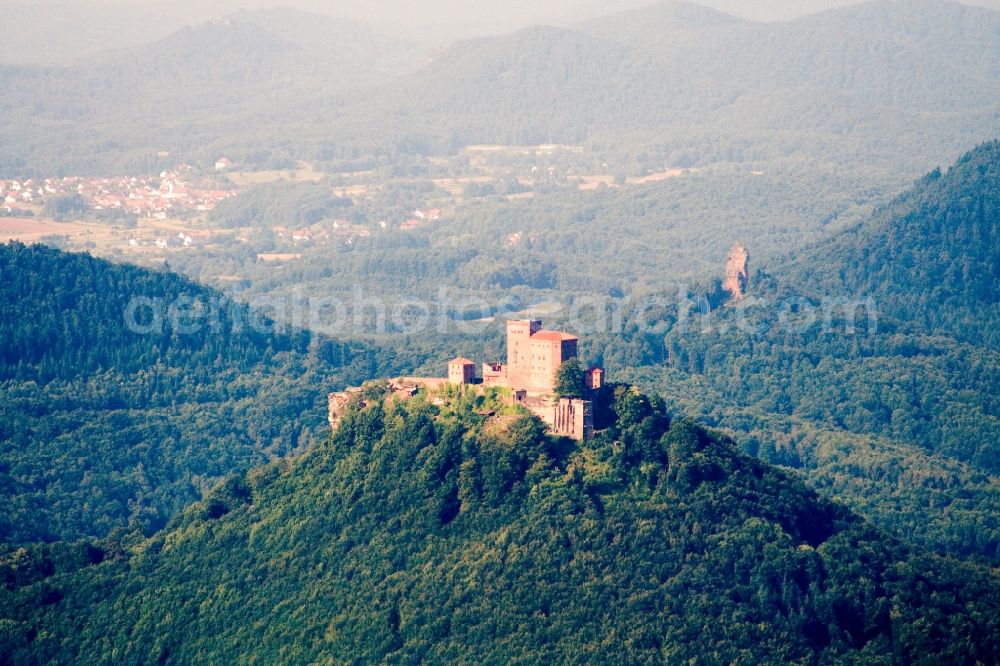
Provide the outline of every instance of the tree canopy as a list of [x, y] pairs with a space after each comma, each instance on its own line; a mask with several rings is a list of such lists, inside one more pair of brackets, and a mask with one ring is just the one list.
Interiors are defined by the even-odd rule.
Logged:
[[584, 371], [577, 358], [574, 357], [562, 362], [556, 372], [555, 385], [555, 393], [561, 397], [567, 397], [578, 398], [584, 395], [585, 386], [584, 383]]
[[530, 415], [490, 417], [465, 397], [438, 407], [419, 395], [406, 402], [377, 400], [350, 408], [336, 434], [293, 463], [281, 462], [236, 476], [147, 541], [102, 544], [97, 551], [59, 546], [5, 551], [1, 556], [0, 651], [18, 663], [202, 661], [367, 662], [398, 661], [556, 662], [577, 661], [655, 663], [709, 659], [720, 662], [887, 662], [988, 663], [1000, 648], [1000, 585], [988, 569], [921, 554], [887, 537], [841, 506], [821, 499], [794, 477], [736, 452], [730, 441], [686, 419], [669, 420], [660, 401], [623, 390], [623, 419], [595, 439], [569, 449]]

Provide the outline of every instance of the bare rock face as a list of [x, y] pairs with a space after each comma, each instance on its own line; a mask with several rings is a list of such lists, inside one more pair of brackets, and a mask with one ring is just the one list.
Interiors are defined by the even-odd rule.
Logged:
[[328, 420], [332, 430], [336, 431], [346, 409], [352, 398], [361, 393], [361, 388], [355, 387], [351, 387], [346, 390], [339, 392], [333, 392], [328, 394]]
[[741, 244], [736, 243], [730, 251], [727, 258], [725, 276], [722, 287], [730, 296], [731, 300], [741, 301], [748, 288], [749, 284], [749, 252]]

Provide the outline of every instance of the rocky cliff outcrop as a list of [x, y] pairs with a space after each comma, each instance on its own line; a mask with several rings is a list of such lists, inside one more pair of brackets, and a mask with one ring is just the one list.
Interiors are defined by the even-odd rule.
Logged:
[[729, 293], [731, 300], [741, 301], [749, 286], [749, 252], [741, 244], [736, 243], [730, 251], [727, 258], [723, 290]]

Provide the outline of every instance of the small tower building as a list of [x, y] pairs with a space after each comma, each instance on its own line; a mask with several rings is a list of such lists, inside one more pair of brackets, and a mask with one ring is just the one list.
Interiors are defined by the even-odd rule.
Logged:
[[589, 390], [597, 390], [601, 388], [603, 384], [603, 370], [598, 367], [591, 368], [585, 373], [584, 378], [585, 387]]
[[452, 384], [464, 385], [474, 383], [475, 377], [475, 363], [467, 358], [459, 357], [450, 361], [448, 365], [448, 381]]

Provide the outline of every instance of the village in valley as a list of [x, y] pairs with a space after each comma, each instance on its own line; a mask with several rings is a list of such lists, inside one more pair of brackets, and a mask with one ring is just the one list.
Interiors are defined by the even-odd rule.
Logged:
[[[104, 256], [122, 256], [141, 263], [158, 263], [174, 253], [250, 245], [257, 250], [258, 261], [295, 261], [310, 247], [337, 244], [347, 247], [374, 234], [414, 232], [448, 223], [461, 203], [494, 196], [513, 200], [533, 197], [535, 192], [557, 189], [589, 190], [601, 187], [623, 187], [683, 176], [694, 170], [670, 169], [633, 178], [615, 177], [596, 156], [585, 154], [580, 146], [543, 145], [539, 146], [470, 146], [451, 158], [418, 158], [409, 175], [397, 173], [387, 179], [400, 188], [412, 187], [426, 193], [407, 208], [384, 203], [387, 177], [383, 167], [359, 171], [326, 172], [304, 162], [291, 169], [262, 170], [238, 163], [223, 156], [204, 166], [182, 164], [159, 173], [110, 176], [22, 177], [0, 173], [0, 241], [43, 242], [68, 249], [85, 250]], [[283, 184], [311, 184], [327, 188], [328, 196], [364, 208], [364, 215], [326, 215], [316, 220], [270, 218], [265, 229], [218, 223], [219, 206], [256, 188]], [[531, 244], [534, 237], [524, 232], [510, 232], [502, 242], [508, 248]]]
[[[240, 178], [228, 178], [225, 173], [233, 163], [224, 158], [215, 162], [216, 173], [204, 176], [187, 164], [152, 176], [84, 177], [0, 179], [0, 241], [44, 242], [65, 247], [126, 254], [139, 254], [247, 242], [250, 238], [238, 229], [219, 228], [211, 224], [209, 215], [222, 202], [237, 196], [247, 187], [239, 185]], [[344, 219], [329, 219], [303, 226], [292, 226], [278, 219], [269, 229], [279, 245], [293, 252], [262, 252], [259, 260], [293, 259], [299, 256], [293, 251], [310, 245], [337, 242], [348, 245], [371, 234], [369, 227]], [[425, 209], [414, 209], [409, 217], [392, 226], [402, 231], [411, 231], [441, 220], [441, 208], [429, 206]], [[380, 220], [374, 227], [385, 231], [389, 223]], [[255, 174], [241, 178], [251, 183]]]
[[[0, 180], [0, 196], [3, 200], [2, 211], [10, 217], [18, 211], [34, 211], [34, 207], [55, 200], [62, 200], [75, 207], [69, 211], [81, 213], [88, 211], [97, 213], [99, 217], [152, 217], [163, 219], [211, 211], [222, 201], [237, 194], [226, 180], [193, 175], [190, 165], [181, 165], [175, 170], [162, 172], [157, 176], [86, 177], [71, 176], [60, 178]], [[50, 210], [56, 214], [63, 211]]]
[[196, 228], [184, 222], [214, 210], [219, 203], [236, 195], [238, 191], [224, 178], [199, 175], [187, 164], [154, 176], [82, 177], [0, 179], [0, 239], [50, 243], [95, 250], [99, 242], [101, 249], [143, 247], [160, 249], [189, 247], [212, 239], [212, 230]]

